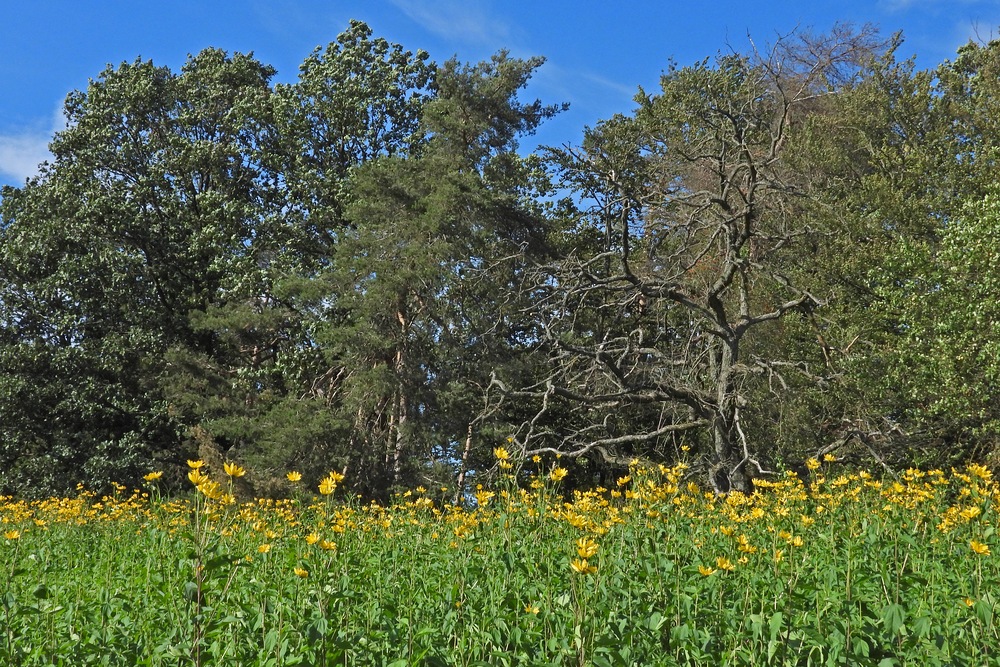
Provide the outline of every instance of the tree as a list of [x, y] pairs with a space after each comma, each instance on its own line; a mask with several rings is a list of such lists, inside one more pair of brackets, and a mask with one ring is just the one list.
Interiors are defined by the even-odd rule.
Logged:
[[448, 61], [437, 73], [437, 96], [424, 107], [420, 125], [421, 145], [404, 155], [384, 155], [354, 169], [345, 187], [344, 217], [348, 224], [339, 232], [329, 268], [316, 277], [315, 306], [326, 304], [326, 324], [319, 330], [325, 347], [338, 351], [340, 415], [353, 421], [347, 465], [367, 479], [380, 481], [383, 489], [409, 481], [422, 483], [432, 460], [447, 468], [460, 458], [467, 460], [473, 431], [483, 425], [478, 406], [489, 383], [488, 368], [501, 362], [517, 325], [501, 305], [520, 263], [541, 246], [542, 221], [525, 202], [527, 165], [516, 153], [516, 138], [557, 111], [538, 102], [523, 104], [515, 97], [542, 60], [516, 60], [502, 53], [474, 67]]
[[[991, 336], [990, 279], [995, 221], [994, 168], [1000, 129], [996, 124], [997, 84], [997, 42], [962, 46], [956, 59], [930, 71], [916, 72], [911, 63], [882, 62], [856, 91], [845, 98], [836, 130], [829, 123], [816, 134], [828, 154], [851, 164], [850, 171], [829, 169], [839, 177], [827, 188], [828, 201], [851, 214], [850, 253], [844, 253], [839, 268], [844, 279], [843, 320], [852, 324], [859, 342], [850, 361], [855, 385], [869, 407], [867, 432], [884, 440], [884, 457], [901, 465], [924, 464], [947, 465], [989, 454], [997, 441]], [[837, 147], [830, 147], [831, 135], [845, 138]]]
[[190, 326], [189, 312], [227, 298], [253, 270], [252, 243], [261, 191], [261, 168], [251, 157], [261, 134], [258, 124], [273, 70], [248, 57], [209, 49], [189, 59], [179, 75], [139, 60], [106, 70], [83, 91], [70, 94], [65, 105], [69, 125], [51, 144], [55, 161], [23, 189], [4, 191], [0, 232], [0, 341], [0, 422], [3, 489], [46, 494], [70, 489], [80, 480], [101, 487], [113, 480], [132, 480], [178, 444], [178, 431], [156, 380], [163, 368], [162, 352], [173, 345], [209, 350], [214, 342]]
[[[347, 30], [325, 48], [316, 50], [303, 62], [297, 82], [276, 87], [271, 97], [269, 132], [261, 142], [259, 158], [266, 167], [267, 195], [253, 242], [261, 282], [239, 296], [192, 313], [196, 328], [217, 342], [211, 352], [177, 347], [170, 352], [171, 366], [163, 381], [180, 420], [198, 428], [202, 438], [228, 455], [253, 465], [258, 482], [281, 478], [289, 467], [301, 468], [310, 484], [332, 467], [350, 466], [361, 491], [371, 492], [381, 481], [356, 454], [355, 414], [342, 402], [348, 352], [331, 332], [344, 323], [347, 312], [339, 306], [327, 278], [344, 254], [339, 245], [350, 233], [351, 222], [345, 218], [351, 172], [376, 159], [408, 154], [422, 143], [418, 130], [423, 107], [433, 95], [435, 67], [425, 52], [412, 52], [373, 35], [368, 25], [353, 20]], [[347, 283], [336, 288], [350, 292], [354, 286]]]
[[[824, 38], [801, 34], [783, 38], [769, 51], [726, 55], [685, 68], [671, 67], [662, 77], [659, 95], [638, 94], [639, 110], [631, 117], [618, 116], [587, 132], [582, 146], [552, 151], [552, 158], [565, 183], [589, 208], [579, 210], [575, 222], [580, 245], [572, 256], [541, 268], [531, 288], [541, 294], [536, 315], [545, 324], [540, 342], [549, 357], [551, 371], [532, 387], [508, 395], [540, 400], [539, 413], [522, 427], [518, 439], [527, 454], [553, 450], [575, 457], [598, 452], [612, 460], [657, 450], [679, 433], [708, 433], [710, 482], [718, 492], [750, 489], [749, 464], [756, 475], [765, 471], [745, 430], [751, 386], [806, 366], [801, 360], [758, 356], [753, 347], [764, 331], [792, 315], [807, 317], [826, 302], [806, 270], [824, 232], [800, 173], [790, 168], [786, 156], [804, 119], [823, 110], [824, 100], [842, 88], [879, 47], [873, 31], [839, 29]], [[559, 403], [571, 411], [570, 427], [546, 428], [544, 415]]]

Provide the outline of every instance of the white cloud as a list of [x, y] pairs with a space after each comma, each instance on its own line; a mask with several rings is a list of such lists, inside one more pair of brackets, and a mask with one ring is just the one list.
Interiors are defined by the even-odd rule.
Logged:
[[30, 177], [37, 175], [40, 164], [52, 158], [48, 145], [54, 134], [67, 126], [60, 102], [55, 113], [48, 121], [44, 120], [12, 133], [0, 134], [0, 175], [14, 179], [20, 184]]
[[484, 2], [473, 0], [436, 0], [432, 2], [424, 0], [391, 0], [392, 3], [412, 20], [430, 32], [449, 40], [458, 40], [468, 43], [495, 48], [504, 47], [511, 37], [511, 29], [506, 22], [491, 14]]
[[993, 0], [882, 0], [879, 4], [888, 12], [922, 11], [932, 9], [940, 10], [941, 9], [953, 9], [955, 5], [970, 6], [982, 5], [989, 7], [997, 3]]
[[40, 163], [46, 161], [50, 156], [48, 148], [49, 135], [30, 132], [18, 135], [0, 135], [0, 175], [11, 177], [15, 179], [20, 183], [37, 174]]

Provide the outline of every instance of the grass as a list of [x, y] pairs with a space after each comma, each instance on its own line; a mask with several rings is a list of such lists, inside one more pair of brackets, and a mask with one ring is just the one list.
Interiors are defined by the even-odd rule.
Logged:
[[596, 489], [563, 502], [559, 468], [536, 478], [507, 475], [495, 489], [479, 489], [475, 508], [453, 506], [424, 488], [400, 496], [390, 508], [338, 499], [337, 476], [329, 477], [324, 496], [301, 490], [296, 500], [234, 502], [222, 470], [218, 482], [203, 469], [192, 473], [198, 489], [187, 499], [161, 501], [150, 487], [99, 498], [83, 489], [76, 498], [31, 502], [0, 500], [0, 665], [762, 665], [977, 665], [1000, 653], [996, 618], [1000, 577], [995, 530], [1000, 489], [983, 466], [948, 473], [911, 471], [885, 482], [814, 461], [809, 485], [792, 476], [764, 485], [756, 495], [717, 497], [683, 481], [684, 467], [635, 468], [612, 489]]

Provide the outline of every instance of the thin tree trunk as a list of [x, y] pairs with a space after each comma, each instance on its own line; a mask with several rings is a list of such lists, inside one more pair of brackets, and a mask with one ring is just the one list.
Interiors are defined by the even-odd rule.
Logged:
[[458, 474], [456, 482], [456, 489], [453, 502], [457, 504], [459, 503], [466, 475], [467, 467], [467, 462], [471, 451], [473, 436], [473, 428], [474, 422], [469, 422], [467, 429], [467, 435], [462, 455]]

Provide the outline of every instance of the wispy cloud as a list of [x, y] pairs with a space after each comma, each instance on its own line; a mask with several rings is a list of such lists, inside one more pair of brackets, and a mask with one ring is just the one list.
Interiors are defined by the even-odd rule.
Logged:
[[37, 174], [39, 165], [50, 157], [48, 150], [49, 135], [30, 131], [23, 134], [7, 135], [0, 135], [0, 175], [15, 178], [19, 183]]
[[899, 12], [912, 10], [943, 9], [952, 9], [956, 5], [968, 7], [973, 6], [995, 7], [997, 3], [993, 0], [880, 0], [879, 5], [888, 12]]
[[428, 31], [442, 38], [493, 48], [497, 48], [506, 45], [512, 39], [512, 30], [509, 24], [492, 13], [486, 3], [478, 0], [390, 0], [392, 4], [412, 20]]
[[66, 125], [61, 103], [53, 116], [27, 127], [0, 135], [0, 176], [16, 180], [18, 184], [38, 174], [40, 164], [52, 158], [48, 145], [54, 134], [64, 129]]
[[621, 83], [586, 69], [571, 67], [565, 67], [553, 61], [547, 61], [535, 74], [532, 80], [533, 90], [542, 95], [544, 102], [569, 102], [574, 110], [601, 109], [602, 114], [606, 107], [627, 105], [638, 91], [638, 85]]

